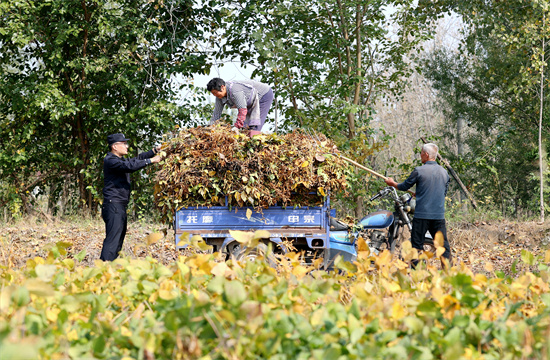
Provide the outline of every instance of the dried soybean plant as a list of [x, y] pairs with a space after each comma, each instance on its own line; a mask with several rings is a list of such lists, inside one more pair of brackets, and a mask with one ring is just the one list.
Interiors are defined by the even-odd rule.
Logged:
[[163, 147], [166, 157], [156, 175], [155, 196], [155, 204], [166, 223], [171, 223], [175, 210], [185, 207], [225, 205], [225, 196], [230, 206], [238, 207], [250, 206], [259, 211], [263, 208], [274, 205], [291, 206], [318, 206], [330, 192], [346, 191], [346, 174], [349, 169], [347, 164], [337, 156], [338, 150], [331, 140], [319, 134], [318, 141], [314, 141], [306, 134], [299, 130], [284, 135], [264, 134], [250, 139], [246, 133], [234, 133], [228, 125], [216, 124], [211, 126], [179, 130], [167, 135], [168, 140]]

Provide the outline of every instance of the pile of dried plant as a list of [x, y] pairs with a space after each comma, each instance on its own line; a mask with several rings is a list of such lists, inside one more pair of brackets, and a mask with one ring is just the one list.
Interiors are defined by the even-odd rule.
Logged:
[[315, 140], [299, 130], [285, 135], [272, 134], [256, 136], [250, 139], [246, 133], [234, 133], [229, 126], [221, 124], [182, 130], [169, 134], [167, 143], [162, 148], [167, 153], [156, 175], [155, 204], [166, 222], [171, 223], [175, 210], [185, 207], [225, 205], [225, 196], [230, 206], [238, 207], [249, 206], [260, 209], [275, 205], [290, 206], [312, 206], [319, 205], [328, 193], [345, 191], [347, 164], [337, 156], [338, 150], [332, 141], [322, 136]]

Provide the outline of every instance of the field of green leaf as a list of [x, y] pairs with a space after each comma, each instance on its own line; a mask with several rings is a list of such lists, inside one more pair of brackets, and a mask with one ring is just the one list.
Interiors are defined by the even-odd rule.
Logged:
[[[165, 264], [153, 257], [155, 252], [143, 253], [139, 256], [125, 256], [111, 263], [90, 260], [86, 254], [66, 239], [51, 245], [41, 256], [28, 257], [24, 266], [0, 265], [0, 359], [330, 359], [550, 359], [550, 272], [548, 268], [550, 252], [522, 250], [512, 276], [486, 265], [484, 273], [474, 272], [462, 260], [447, 272], [431, 259], [414, 271], [404, 262], [385, 253], [376, 256], [362, 250], [356, 263], [336, 262], [336, 271], [328, 272], [300, 265], [298, 254], [284, 258], [276, 270], [260, 262], [221, 262], [215, 254], [186, 253]], [[405, 260], [416, 255], [406, 244], [402, 249]], [[5, 236], [1, 242], [5, 251], [7, 245]]]

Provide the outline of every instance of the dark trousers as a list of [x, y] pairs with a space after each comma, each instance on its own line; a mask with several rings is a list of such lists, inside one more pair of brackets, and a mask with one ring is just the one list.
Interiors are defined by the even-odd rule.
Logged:
[[103, 205], [102, 210], [102, 217], [105, 223], [106, 236], [103, 243], [100, 259], [104, 261], [112, 261], [117, 258], [122, 248], [127, 228], [127, 205], [123, 203], [116, 203], [106, 200]]
[[435, 240], [435, 235], [438, 231], [442, 232], [444, 239], [444, 245], [445, 251], [442, 256], [451, 261], [451, 251], [449, 243], [447, 238], [446, 223], [444, 219], [439, 220], [427, 219], [421, 219], [413, 218], [412, 225], [411, 241], [412, 247], [422, 251], [426, 232], [428, 231]]

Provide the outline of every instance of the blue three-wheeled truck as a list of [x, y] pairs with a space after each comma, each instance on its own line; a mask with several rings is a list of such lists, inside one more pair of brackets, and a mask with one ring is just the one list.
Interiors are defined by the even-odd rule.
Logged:
[[[323, 258], [323, 269], [331, 269], [338, 254], [346, 261], [354, 261], [357, 255], [356, 250], [355, 238], [348, 236], [347, 229], [331, 230], [331, 225], [335, 210], [330, 210], [330, 201], [328, 197], [321, 206], [309, 207], [291, 207], [273, 206], [256, 213], [252, 207], [243, 207], [239, 208], [229, 206], [226, 196], [225, 206], [197, 207], [182, 208], [176, 212], [174, 223], [177, 248], [185, 247], [180, 240], [184, 233], [189, 236], [200, 235], [208, 245], [212, 246], [214, 252], [222, 252], [228, 258], [232, 257], [238, 260], [252, 259], [261, 254], [265, 255], [269, 241], [273, 244], [273, 254], [285, 254], [290, 250], [304, 254], [303, 258], [305, 263], [310, 263], [315, 259]], [[229, 230], [251, 231], [264, 230], [269, 232], [271, 238], [263, 240], [256, 249], [245, 249], [231, 235]]]

